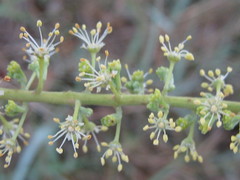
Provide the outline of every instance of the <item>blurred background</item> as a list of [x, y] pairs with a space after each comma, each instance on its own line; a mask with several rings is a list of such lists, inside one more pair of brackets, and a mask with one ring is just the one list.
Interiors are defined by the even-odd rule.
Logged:
[[[102, 21], [104, 25], [109, 21], [113, 27], [113, 31], [105, 40], [106, 46], [102, 49], [108, 49], [110, 53], [110, 59], [120, 59], [123, 64], [128, 63], [131, 72], [137, 69], [147, 71], [150, 67], [167, 66], [168, 62], [162, 55], [158, 39], [160, 34], [170, 34], [172, 44], [176, 45], [187, 37], [187, 35], [192, 35], [193, 39], [186, 44], [186, 48], [195, 55], [195, 62], [183, 61], [177, 64], [175, 71], [176, 90], [170, 94], [182, 96], [198, 96], [201, 90], [200, 86], [201, 80], [198, 73], [201, 68], [208, 70], [218, 68], [225, 71], [228, 66], [233, 66], [233, 71], [226, 82], [234, 84], [235, 95], [230, 96], [229, 100], [239, 101], [240, 49], [240, 0], [234, 0], [90, 0], [0, 0], [0, 76], [5, 77], [7, 64], [12, 60], [16, 60], [22, 65], [23, 69], [27, 69], [27, 63], [21, 60], [24, 54], [21, 50], [26, 43], [18, 38], [20, 26], [25, 26], [29, 32], [38, 37], [38, 30], [35, 23], [40, 18], [44, 24], [44, 32], [49, 32], [57, 21], [61, 24], [60, 30], [66, 41], [60, 45], [60, 52], [52, 57], [48, 78], [45, 89], [51, 91], [63, 91], [67, 90], [82, 91], [82, 85], [73, 81], [78, 72], [76, 68], [80, 57], [90, 57], [84, 50], [80, 49], [81, 43], [78, 39], [68, 34], [68, 30], [76, 23], [85, 24], [92, 29], [98, 21]], [[93, 180], [97, 179], [102, 180], [148, 180], [172, 180], [176, 179], [181, 180], [226, 180], [235, 180], [240, 179], [240, 156], [232, 153], [229, 148], [231, 134], [237, 134], [237, 129], [230, 132], [214, 128], [211, 132], [204, 136], [197, 132], [195, 136], [197, 150], [204, 158], [203, 164], [193, 163], [185, 163], [181, 157], [173, 161], [173, 145], [179, 144], [188, 132], [183, 132], [179, 134], [170, 134], [169, 143], [162, 143], [156, 148], [149, 139], [149, 132], [143, 132], [142, 128], [146, 123], [149, 112], [144, 106], [132, 107], [134, 106], [124, 107], [124, 115], [121, 140], [124, 151], [130, 157], [130, 162], [124, 165], [124, 172], [118, 173], [114, 164], [110, 163], [102, 167], [99, 159], [101, 154], [97, 153], [93, 142], [90, 143], [91, 149], [87, 154], [80, 153], [78, 160], [72, 157], [72, 147], [65, 144], [65, 154], [60, 156], [56, 152], [54, 146], [48, 146], [47, 135], [55, 133], [57, 126], [50, 120], [54, 117], [64, 118], [73, 111], [72, 107], [61, 105], [53, 105], [34, 103], [30, 103], [30, 112], [24, 126], [24, 130], [32, 134], [29, 145], [25, 147], [20, 155], [14, 155], [9, 169], [3, 169], [3, 157], [0, 161], [0, 180], [48, 180], [52, 179], [65, 180]], [[91, 119], [97, 123], [101, 117], [112, 112], [112, 108], [95, 106], [94, 113]], [[114, 134], [114, 128], [106, 133], [102, 133], [98, 136], [100, 141], [110, 141]], [[171, 116], [175, 118], [191, 112], [183, 109], [172, 108]], [[152, 87], [162, 87], [154, 74], [150, 77], [155, 80]], [[18, 88], [14, 82], [10, 84], [1, 84], [1, 86], [12, 88]], [[126, 74], [125, 69], [122, 74]]]

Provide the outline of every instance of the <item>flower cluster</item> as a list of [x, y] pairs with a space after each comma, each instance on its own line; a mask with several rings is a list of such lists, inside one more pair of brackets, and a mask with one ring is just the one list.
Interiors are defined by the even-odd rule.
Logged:
[[240, 133], [239, 133], [234, 136], [233, 134], [231, 137], [230, 149], [235, 153], [240, 152], [240, 147], [239, 149], [240, 143]]
[[122, 162], [123, 161], [127, 163], [129, 162], [129, 159], [127, 155], [123, 153], [123, 151], [120, 143], [114, 142], [114, 141], [110, 143], [109, 144], [105, 142], [102, 142], [101, 145], [105, 147], [109, 147], [108, 148], [102, 156], [101, 159], [101, 163], [104, 167], [105, 163], [105, 159], [107, 159], [112, 156], [112, 162], [118, 162], [118, 166], [117, 168], [119, 172], [122, 171], [123, 167]]
[[18, 124], [19, 120], [17, 119], [12, 120], [14, 121], [7, 122], [1, 126], [0, 127], [0, 138], [1, 136], [0, 145], [0, 157], [4, 156], [6, 153], [7, 155], [5, 159], [5, 163], [6, 163], [4, 166], [6, 169], [10, 164], [13, 153], [18, 152], [16, 153], [20, 153], [21, 151], [21, 147], [18, 141], [19, 138], [26, 146], [28, 143], [26, 139], [30, 137], [30, 134], [24, 132], [23, 128], [20, 129], [19, 133], [16, 138], [15, 140], [14, 138], [15, 134], [18, 128]]
[[148, 92], [153, 92], [153, 89], [147, 89], [147, 86], [152, 84], [153, 82], [154, 81], [150, 79], [145, 82], [145, 78], [150, 74], [151, 74], [153, 70], [151, 69], [146, 73], [145, 73], [142, 71], [138, 70], [133, 72], [133, 74], [131, 75], [128, 68], [128, 67], [127, 63], [125, 66], [127, 73], [129, 81], [126, 77], [122, 77], [121, 79], [124, 84], [125, 82], [125, 86], [127, 90], [131, 93], [136, 94], [143, 94], [147, 91]]
[[158, 145], [159, 144], [159, 140], [161, 132], [163, 132], [163, 141], [166, 142], [168, 141], [168, 136], [166, 132], [168, 130], [174, 131], [178, 132], [181, 131], [181, 127], [176, 125], [172, 118], [168, 119], [166, 119], [166, 112], [164, 115], [162, 111], [159, 111], [157, 117], [152, 113], [149, 116], [148, 121], [150, 125], [145, 125], [143, 128], [144, 131], [151, 129], [155, 129], [154, 130], [150, 135], [150, 139], [152, 140], [154, 139], [153, 143], [154, 145]]
[[107, 23], [107, 26], [101, 35], [102, 27], [102, 23], [100, 22], [99, 21], [96, 25], [96, 29], [92, 29], [89, 34], [88, 32], [85, 24], [83, 24], [80, 28], [80, 25], [76, 23], [74, 27], [68, 32], [71, 34], [77, 37], [83, 41], [84, 41], [82, 48], [86, 49], [91, 53], [98, 53], [103, 46], [105, 45], [103, 41], [106, 36], [112, 32], [112, 28], [110, 24], [111, 23]]
[[[107, 60], [109, 55], [108, 51], [105, 51], [106, 59], [105, 57], [104, 63], [101, 63], [101, 57], [99, 57], [95, 60], [97, 61], [99, 70], [98, 70], [92, 66], [88, 60], [83, 58], [80, 59], [79, 68], [79, 72], [80, 70], [79, 76], [76, 77], [76, 81], [87, 81], [84, 85], [87, 89], [91, 91], [95, 88], [97, 88], [97, 92], [100, 92], [102, 88], [106, 88], [104, 89], [108, 90], [110, 89], [110, 83], [112, 80], [112, 78], [114, 78], [118, 72], [119, 71], [111, 69], [109, 65], [111, 63], [107, 63]], [[117, 59], [113, 62], [118, 61], [119, 64], [120, 63]]]
[[[187, 60], [194, 60], [194, 58], [193, 54], [184, 49], [184, 45], [187, 41], [193, 39], [191, 38], [193, 37], [189, 36], [182, 42], [178, 44], [179, 45], [173, 48], [171, 47], [170, 40], [169, 36], [167, 35], [164, 36], [160, 35], [159, 38], [159, 40], [162, 45], [161, 49], [164, 53], [164, 57], [165, 56], [167, 57], [169, 61], [177, 62], [181, 60], [181, 58], [185, 58]], [[167, 46], [165, 43], [166, 40]]]
[[68, 116], [64, 122], [59, 122], [61, 121], [57, 118], [53, 118], [54, 122], [58, 123], [59, 125], [60, 130], [54, 135], [49, 135], [48, 138], [53, 140], [49, 141], [49, 145], [51, 145], [59, 139], [63, 137], [65, 137], [64, 138], [61, 144], [56, 150], [59, 154], [61, 154], [63, 153], [63, 149], [62, 147], [66, 140], [71, 141], [74, 151], [74, 158], [78, 158], [78, 154], [75, 150], [79, 148], [79, 141], [80, 139], [87, 140], [85, 139], [90, 139], [91, 137], [90, 135], [86, 135], [83, 131], [82, 126], [83, 128], [84, 123], [80, 122], [72, 117], [73, 116], [68, 115]]
[[186, 138], [186, 139], [183, 140], [180, 145], [176, 145], [173, 147], [174, 153], [174, 159], [176, 159], [178, 157], [179, 153], [186, 153], [184, 157], [185, 162], [189, 162], [191, 160], [191, 156], [193, 161], [197, 161], [201, 163], [203, 162], [203, 160], [202, 156], [199, 155], [196, 150], [194, 141], [191, 139]]
[[219, 69], [215, 69], [215, 73], [211, 70], [209, 70], [207, 74], [205, 72], [202, 68], [200, 71], [200, 75], [206, 78], [211, 83], [205, 82], [204, 81], [201, 85], [202, 87], [207, 89], [207, 90], [211, 92], [215, 89], [218, 91], [223, 90], [224, 96], [229, 96], [227, 95], [233, 94], [233, 88], [231, 84], [226, 84], [225, 81], [226, 78], [231, 71], [232, 73], [232, 68], [230, 67], [227, 68], [227, 73], [224, 75], [221, 74], [221, 70]]
[[[86, 135], [87, 136], [92, 136], [96, 144], [97, 150], [99, 152], [101, 151], [101, 147], [99, 143], [98, 139], [96, 135], [97, 134], [101, 131], [106, 131], [109, 129], [105, 126], [101, 125], [96, 125], [95, 123], [91, 122], [89, 122], [89, 121], [85, 123], [83, 127], [83, 131]], [[84, 142], [84, 144], [82, 148], [85, 153], [89, 150], [88, 149], [87, 145], [88, 139], [85, 139]]]
[[55, 47], [57, 46], [64, 41], [64, 37], [62, 36], [61, 36], [59, 41], [55, 43], [56, 37], [60, 35], [59, 29], [60, 25], [59, 23], [56, 23], [54, 29], [48, 34], [48, 38], [47, 39], [43, 38], [41, 27], [42, 27], [42, 21], [38, 20], [37, 22], [37, 26], [39, 30], [40, 39], [40, 43], [37, 43], [37, 42], [28, 32], [25, 27], [20, 27], [21, 32], [22, 31], [19, 36], [20, 39], [23, 39], [27, 41], [26, 48], [22, 49], [28, 54], [29, 58], [28, 60], [26, 56], [24, 56], [24, 60], [26, 60], [31, 63], [32, 62], [37, 60], [38, 58], [49, 59], [50, 57], [51, 56], [57, 52], [58, 52], [58, 49]]

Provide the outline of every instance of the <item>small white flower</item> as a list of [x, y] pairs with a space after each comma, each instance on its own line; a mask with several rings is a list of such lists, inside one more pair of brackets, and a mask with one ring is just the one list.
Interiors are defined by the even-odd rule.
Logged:
[[[176, 61], [180, 61], [182, 57], [186, 59], [187, 60], [194, 60], [194, 58], [193, 54], [184, 49], [184, 45], [187, 41], [193, 39], [191, 38], [193, 37], [189, 36], [182, 42], [177, 45], [179, 46], [174, 47], [174, 49], [173, 50], [170, 43], [170, 39], [168, 35], [162, 36], [161, 34], [159, 37], [159, 40], [162, 45], [162, 47], [161, 48], [164, 53], [164, 56], [167, 56], [168, 60], [178, 62]], [[166, 40], [167, 44], [166, 46], [165, 42]]]
[[51, 56], [57, 52], [58, 52], [58, 49], [55, 47], [57, 46], [64, 41], [64, 40], [63, 36], [61, 36], [59, 41], [55, 43], [56, 37], [60, 35], [60, 33], [58, 29], [60, 27], [60, 23], [56, 23], [54, 29], [48, 34], [48, 38], [46, 39], [43, 38], [41, 27], [42, 25], [42, 21], [38, 20], [37, 22], [37, 26], [39, 29], [40, 39], [40, 43], [36, 43], [38, 42], [29, 34], [25, 28], [26, 27], [22, 27], [19, 29], [23, 32], [19, 34], [20, 39], [23, 39], [27, 41], [26, 48], [22, 49], [26, 52], [30, 59], [28, 60], [26, 56], [24, 56], [24, 59], [28, 61], [31, 62], [32, 62], [38, 59], [39, 58], [49, 59], [50, 57]]
[[152, 140], [154, 139], [153, 143], [154, 145], [158, 145], [159, 143], [159, 139], [162, 132], [163, 132], [163, 141], [166, 142], [168, 141], [168, 136], [166, 132], [168, 130], [175, 131], [177, 132], [181, 131], [181, 127], [179, 126], [176, 127], [176, 125], [172, 118], [171, 117], [168, 121], [162, 111], [159, 111], [158, 113], [158, 117], [155, 117], [153, 113], [150, 114], [148, 120], [149, 124], [150, 122], [150, 127], [149, 125], [145, 125], [143, 129], [145, 131], [150, 129], [154, 129], [154, 130], [150, 135], [150, 139]]
[[99, 52], [101, 48], [105, 45], [103, 41], [106, 36], [112, 32], [112, 28], [110, 25], [110, 23], [108, 23], [106, 28], [101, 35], [102, 23], [100, 22], [99, 21], [96, 25], [96, 29], [92, 29], [89, 34], [86, 29], [86, 25], [84, 23], [80, 28], [80, 25], [76, 23], [74, 28], [68, 32], [71, 34], [77, 37], [83, 41], [84, 41], [82, 48], [86, 49], [91, 52], [95, 53]]
[[101, 58], [99, 57], [95, 60], [97, 61], [99, 70], [97, 70], [91, 65], [87, 59], [81, 58], [80, 60], [81, 62], [86, 64], [91, 70], [93, 72], [80, 72], [79, 76], [76, 77], [76, 81], [88, 81], [83, 85], [91, 91], [95, 88], [97, 88], [97, 93], [101, 91], [102, 88], [104, 88], [107, 90], [111, 89], [110, 88], [110, 84], [109, 84], [116, 75], [118, 72], [119, 71], [111, 70], [108, 67], [107, 61], [108, 53], [107, 51], [105, 52], [106, 56], [104, 63], [100, 63]]
[[57, 118], [52, 119], [57, 123], [59, 124], [59, 126], [60, 130], [54, 135], [49, 135], [48, 138], [53, 140], [49, 142], [49, 145], [51, 145], [56, 141], [62, 137], [64, 137], [64, 138], [61, 144], [56, 150], [60, 155], [61, 153], [62, 155], [63, 151], [62, 147], [66, 140], [71, 141], [74, 151], [74, 158], [78, 158], [78, 154], [75, 150], [79, 148], [79, 143], [77, 142], [81, 139], [88, 139], [91, 137], [86, 135], [82, 132], [82, 126], [85, 124], [77, 120], [73, 119], [73, 117], [69, 115], [68, 116], [64, 122], [59, 122], [61, 121]]
[[113, 141], [114, 142], [109, 143], [109, 144], [105, 142], [101, 143], [102, 146], [107, 147], [108, 147], [108, 148], [102, 156], [101, 159], [101, 163], [103, 167], [105, 164], [105, 159], [107, 159], [112, 156], [112, 161], [113, 163], [118, 162], [118, 166], [117, 168], [119, 172], [122, 171], [123, 168], [122, 161], [125, 161], [127, 164], [129, 161], [129, 159], [127, 155], [123, 153], [123, 151], [120, 143], [117, 143]]

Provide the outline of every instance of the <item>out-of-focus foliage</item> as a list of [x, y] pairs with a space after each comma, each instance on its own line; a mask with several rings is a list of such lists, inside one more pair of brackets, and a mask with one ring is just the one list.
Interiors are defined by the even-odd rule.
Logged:
[[[84, 23], [92, 27], [100, 20], [104, 22], [111, 22], [114, 31], [106, 40], [106, 47], [110, 53], [110, 58], [120, 58], [123, 64], [128, 63], [132, 72], [138, 68], [145, 71], [152, 67], [157, 67], [168, 63], [162, 55], [158, 39], [159, 34], [169, 33], [175, 42], [179, 42], [189, 34], [194, 38], [188, 48], [195, 56], [194, 63], [183, 62], [176, 65], [175, 80], [176, 89], [171, 94], [178, 95], [198, 95], [201, 89], [200, 84], [199, 69], [212, 69], [216, 68], [225, 69], [228, 65], [233, 67], [233, 74], [228, 82], [234, 84], [235, 95], [228, 98], [232, 100], [239, 100], [240, 85], [239, 81], [240, 57], [240, 0], [180, 0], [176, 1], [172, 0], [165, 1], [161, 0], [117, 0], [113, 1], [97, 0], [88, 1], [84, 0], [50, 0], [1, 0], [0, 5], [0, 58], [1, 62], [0, 73], [2, 77], [6, 74], [7, 64], [12, 60], [21, 60], [23, 53], [20, 49], [25, 45], [18, 39], [19, 29], [21, 25], [27, 26], [34, 35], [38, 33], [35, 27], [36, 19], [44, 20], [47, 31], [58, 21], [61, 25], [61, 31], [66, 40], [60, 47], [61, 51], [52, 60], [45, 90], [73, 90], [80, 91], [79, 86], [74, 79], [78, 72], [79, 57], [88, 57], [80, 48], [81, 44], [67, 33], [75, 22]], [[118, 173], [115, 169], [110, 166], [101, 167], [98, 153], [93, 148], [89, 155], [80, 154], [76, 161], [72, 156], [71, 151], [62, 156], [58, 155], [53, 148], [48, 147], [46, 135], [55, 131], [43, 127], [50, 124], [54, 128], [51, 118], [57, 115], [62, 115], [72, 111], [68, 106], [56, 106], [32, 103], [30, 107], [32, 111], [31, 119], [27, 120], [25, 129], [32, 133], [32, 140], [37, 144], [31, 144], [24, 149], [22, 154], [12, 160], [18, 164], [12, 163], [11, 167], [6, 170], [0, 167], [0, 179], [36, 179], [62, 179], [137, 179], [141, 180], [150, 179], [240, 179], [239, 169], [240, 161], [239, 156], [235, 156], [229, 151], [230, 133], [220, 130], [212, 131], [204, 140], [200, 134], [196, 139], [196, 144], [199, 152], [203, 155], [204, 161], [201, 165], [193, 163], [187, 164], [180, 161], [173, 161], [172, 150], [170, 145], [161, 144], [160, 147], [154, 147], [144, 136], [142, 129], [147, 119], [147, 110], [143, 107], [128, 107], [124, 109], [126, 115], [123, 120], [123, 128], [127, 130], [122, 136], [123, 146], [130, 158], [130, 162], [122, 173]], [[94, 106], [95, 110], [92, 120], [97, 121], [113, 110]], [[171, 137], [171, 144], [178, 144], [183, 137]], [[173, 116], [182, 115], [184, 110], [175, 109]], [[155, 82], [154, 86], [159, 87], [157, 76], [151, 75]], [[24, 66], [27, 67], [27, 63], [23, 62]], [[3, 86], [10, 86], [5, 83]]]

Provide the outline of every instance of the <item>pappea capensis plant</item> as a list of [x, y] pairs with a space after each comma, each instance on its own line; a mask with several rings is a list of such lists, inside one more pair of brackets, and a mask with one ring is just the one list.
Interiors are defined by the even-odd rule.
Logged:
[[[59, 45], [64, 42], [64, 37], [60, 35], [60, 24], [56, 23], [51, 31], [46, 35], [42, 29], [43, 23], [39, 19], [36, 24], [40, 36], [33, 37], [25, 27], [21, 27], [19, 38], [26, 42], [24, 49], [26, 55], [22, 58], [28, 64], [28, 68], [33, 74], [28, 78], [17, 61], [11, 61], [7, 68], [7, 75], [0, 81], [18, 81], [19, 89], [0, 88], [0, 98], [5, 103], [0, 114], [0, 155], [3, 159], [5, 169], [10, 165], [12, 157], [15, 153], [21, 153], [22, 146], [27, 144], [30, 136], [23, 128], [29, 111], [28, 102], [39, 102], [74, 105], [72, 114], [66, 114], [65, 120], [58, 117], [51, 117], [56, 124], [57, 130], [48, 136], [50, 146], [56, 146], [56, 152], [62, 155], [67, 144], [71, 146], [74, 158], [78, 158], [80, 149], [86, 154], [88, 150], [88, 141], [95, 141], [96, 149], [100, 154], [99, 161], [103, 166], [108, 163], [108, 159], [115, 163], [118, 171], [122, 171], [124, 164], [129, 162], [129, 158], [120, 142], [121, 125], [123, 114], [122, 105], [145, 105], [150, 112], [146, 124], [143, 128], [144, 134], [148, 135], [154, 146], [168, 142], [170, 133], [180, 133], [184, 130], [188, 132], [187, 137], [173, 147], [174, 159], [183, 155], [185, 162], [196, 161], [201, 163], [205, 160], [198, 151], [194, 139], [194, 135], [197, 128], [203, 135], [212, 130], [214, 126], [227, 130], [231, 130], [240, 124], [240, 102], [225, 101], [226, 97], [233, 94], [233, 86], [227, 83], [227, 78], [233, 70], [230, 66], [222, 70], [218, 69], [205, 71], [201, 68], [200, 73], [204, 81], [201, 86], [204, 90], [200, 93], [200, 97], [184, 97], [168, 96], [169, 92], [175, 89], [174, 78], [174, 67], [184, 59], [191, 63], [194, 59], [194, 55], [185, 47], [193, 37], [188, 36], [181, 42], [174, 47], [170, 42], [170, 38], [167, 34], [158, 36], [163, 54], [169, 62], [169, 67], [159, 67], [145, 72], [141, 70], [130, 71], [127, 64], [123, 66], [120, 59], [110, 59], [109, 51], [105, 49], [104, 40], [113, 30], [109, 22], [105, 25], [98, 21], [95, 28], [90, 30], [83, 24], [75, 24], [68, 34], [75, 36], [82, 43], [81, 47], [89, 53], [91, 58], [79, 57], [79, 63], [75, 80], [85, 87], [84, 92], [50, 92], [44, 91], [44, 85], [48, 75], [48, 68], [51, 63], [53, 55], [59, 51]], [[104, 116], [96, 124], [90, 120], [90, 116], [94, 113], [92, 109], [83, 105], [97, 105], [110, 106], [115, 109], [115, 113]], [[175, 107], [191, 109], [192, 113], [176, 119], [171, 118], [170, 107]], [[240, 133], [231, 136], [230, 149], [235, 153], [240, 152]], [[98, 137], [98, 133], [106, 133], [110, 127], [115, 129], [115, 134], [111, 142], [106, 142]], [[163, 85], [163, 89], [152, 88], [153, 81], [147, 76], [154, 71]], [[36, 79], [38, 83], [35, 88], [32, 84]], [[122, 76], [123, 70], [127, 77]]]

